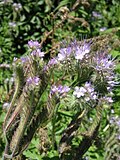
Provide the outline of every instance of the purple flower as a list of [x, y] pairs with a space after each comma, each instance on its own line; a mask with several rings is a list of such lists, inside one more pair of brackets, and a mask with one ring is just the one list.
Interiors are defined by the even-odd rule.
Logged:
[[116, 125], [117, 128], [120, 129], [120, 118], [117, 116], [112, 116], [109, 121], [111, 123], [109, 124]]
[[63, 61], [67, 59], [70, 55], [72, 51], [71, 47], [66, 47], [68, 48], [61, 48], [59, 54], [58, 55], [58, 59], [57, 57], [58, 61]]
[[106, 103], [113, 103], [112, 97], [104, 96], [105, 97], [101, 97], [100, 101], [101, 99], [101, 102]]
[[26, 82], [28, 86], [29, 86], [36, 85], [34, 86], [39, 85], [40, 79], [40, 78], [36, 76], [37, 77], [29, 77]]
[[37, 85], [39, 84], [40, 80], [40, 78], [38, 77], [34, 77], [33, 80], [34, 84]]
[[58, 90], [57, 86], [53, 85], [51, 88], [51, 92], [49, 93], [53, 94], [58, 92]]
[[67, 86], [58, 85], [58, 86], [53, 85], [51, 88], [51, 92], [50, 90], [51, 95], [57, 93], [55, 94], [60, 94], [58, 95], [62, 96], [66, 93], [70, 91], [70, 88]]
[[76, 47], [75, 52], [75, 59], [80, 60], [82, 60], [86, 54], [88, 54], [90, 51], [90, 44], [88, 43], [84, 43], [83, 46], [78, 47], [80, 46], [78, 46]]
[[29, 61], [29, 57], [22, 57], [20, 58], [23, 64], [24, 63], [25, 63]]
[[83, 97], [85, 95], [86, 91], [87, 90], [83, 87], [80, 87], [76, 86], [75, 88], [75, 92], [74, 90], [73, 95], [74, 95], [78, 98]]
[[58, 93], [62, 94], [65, 93], [69, 92], [70, 88], [68, 86], [64, 86], [60, 85], [58, 87]]
[[99, 77], [104, 77], [100, 79], [104, 81], [101, 83], [104, 83], [106, 85], [107, 91], [111, 92], [111, 91], [113, 87], [114, 86], [118, 83], [115, 82], [115, 72], [114, 74], [115, 64], [113, 58], [112, 60], [110, 56], [105, 54], [106, 53], [96, 53], [98, 54], [94, 57], [93, 58], [93, 66], [95, 70], [96, 70], [99, 75]]
[[86, 82], [84, 86], [86, 88], [87, 92], [91, 93], [94, 92], [94, 88], [92, 86], [90, 82]]
[[33, 56], [40, 57], [40, 58], [44, 57], [45, 53], [43, 51], [42, 53], [40, 49], [35, 49], [37, 50], [33, 50], [31, 54]]
[[36, 49], [40, 47], [40, 45], [38, 41], [35, 41], [32, 40], [28, 41], [28, 44], [29, 48], [34, 49]]
[[96, 57], [93, 58], [94, 62], [96, 66], [95, 67], [99, 72], [100, 70], [109, 72], [110, 70], [110, 72], [114, 70], [115, 66], [114, 61], [110, 59], [109, 55], [107, 55], [104, 53], [97, 53]]
[[58, 63], [57, 59], [55, 58], [53, 58], [49, 60], [48, 65], [49, 66], [53, 66]]
[[58, 62], [56, 58], [53, 58], [49, 60], [47, 65], [45, 65], [43, 70], [46, 71], [47, 71], [55, 66]]
[[93, 86], [90, 84], [92, 83], [86, 82], [84, 86], [85, 87], [80, 87], [76, 86], [75, 88], [75, 92], [74, 90], [73, 95], [77, 97], [78, 98], [82, 97], [83, 99], [84, 97], [85, 101], [87, 101], [87, 102], [91, 100], [96, 100], [98, 98], [97, 94], [94, 90]]

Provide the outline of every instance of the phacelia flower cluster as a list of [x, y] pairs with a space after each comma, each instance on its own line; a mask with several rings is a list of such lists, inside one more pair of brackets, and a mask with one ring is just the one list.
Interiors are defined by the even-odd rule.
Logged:
[[82, 60], [90, 51], [90, 44], [88, 43], [84, 43], [83, 46], [76, 46], [75, 53], [75, 59], [78, 60]]
[[68, 48], [61, 48], [59, 54], [58, 55], [58, 59], [57, 57], [58, 61], [63, 61], [70, 57], [72, 50], [72, 48], [70, 47], [66, 47]]
[[115, 72], [114, 74], [115, 64], [114, 59], [110, 59], [112, 58], [107, 54], [103, 52], [104, 53], [98, 53], [94, 56], [96, 57], [93, 57], [93, 62], [94, 66], [92, 67], [94, 68], [96, 73], [100, 80], [99, 79], [99, 83], [101, 83], [103, 81], [106, 86], [108, 92], [112, 92], [113, 87], [117, 84], [115, 81]]
[[76, 86], [74, 91], [73, 94], [75, 96], [78, 98], [82, 98], [83, 99], [87, 102], [93, 100], [91, 101], [95, 100], [94, 101], [99, 97], [97, 97], [97, 93], [94, 91], [94, 87], [93, 86], [90, 82], [86, 82], [84, 86], [80, 87]]
[[73, 43], [72, 43], [66, 48], [61, 48], [59, 52], [57, 57], [58, 61], [64, 61], [71, 58], [72, 57], [74, 57], [74, 59], [79, 60], [83, 60], [83, 59], [90, 51], [90, 43], [86, 43], [85, 41], [82, 45], [80, 45], [75, 42]]

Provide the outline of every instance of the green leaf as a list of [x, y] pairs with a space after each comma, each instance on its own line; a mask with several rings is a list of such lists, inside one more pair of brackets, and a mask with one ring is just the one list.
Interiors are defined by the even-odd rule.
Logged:
[[60, 8], [70, 3], [70, 1], [68, 0], [64, 0], [60, 2], [58, 6], [59, 7], [56, 7], [55, 11], [56, 11]]

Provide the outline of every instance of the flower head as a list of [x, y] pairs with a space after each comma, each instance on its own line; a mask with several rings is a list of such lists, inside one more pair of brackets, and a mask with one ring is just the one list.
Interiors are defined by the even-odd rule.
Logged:
[[59, 86], [53, 85], [51, 88], [51, 92], [50, 90], [51, 95], [57, 93], [55, 94], [60, 94], [58, 95], [62, 96], [66, 93], [70, 91], [70, 88], [67, 86], [57, 85]]
[[93, 66], [96, 72], [96, 73], [100, 74], [97, 76], [101, 78], [98, 79], [100, 80], [99, 83], [104, 84], [108, 91], [112, 91], [111, 90], [116, 83], [115, 80], [115, 76], [114, 72], [115, 64], [113, 59], [110, 59], [112, 58], [108, 55], [104, 53], [97, 53], [95, 57], [93, 57], [93, 64], [94, 64]]
[[61, 48], [59, 54], [58, 55], [58, 59], [57, 57], [58, 61], [63, 61], [67, 59], [70, 55], [72, 51], [72, 48], [70, 47], [66, 47], [68, 48]]
[[74, 91], [73, 94], [75, 96], [78, 98], [82, 98], [81, 97], [85, 99], [86, 102], [87, 100], [87, 102], [91, 100], [95, 100], [99, 97], [97, 97], [97, 93], [95, 92], [93, 87], [91, 83], [90, 82], [86, 82], [84, 86], [82, 87], [80, 87], [76, 86]]
[[80, 87], [76, 86], [75, 88], [75, 92], [74, 90], [73, 95], [74, 95], [78, 98], [83, 97], [85, 95], [86, 91], [87, 90], [83, 87]]
[[43, 58], [45, 54], [43, 51], [42, 53], [40, 49], [35, 49], [37, 50], [33, 50], [31, 54], [33, 56], [34, 56], [38, 57]]
[[87, 54], [90, 52], [90, 44], [88, 43], [84, 43], [83, 46], [76, 46], [75, 53], [75, 59], [80, 60], [82, 60], [85, 56]]
[[37, 77], [29, 77], [26, 82], [28, 86], [29, 86], [36, 85], [34, 86], [39, 85], [40, 79], [40, 78], [36, 76]]
[[32, 40], [28, 41], [28, 44], [29, 48], [34, 49], [36, 49], [40, 47], [40, 45], [38, 41], [35, 41]]
[[24, 63], [25, 63], [29, 61], [29, 57], [22, 57], [20, 58], [23, 64]]
[[55, 58], [53, 58], [49, 60], [48, 64], [49, 68], [51, 66], [53, 66], [58, 63], [57, 59]]

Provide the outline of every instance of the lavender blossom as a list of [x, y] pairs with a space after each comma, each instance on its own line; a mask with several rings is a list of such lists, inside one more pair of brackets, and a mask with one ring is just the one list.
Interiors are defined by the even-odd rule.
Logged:
[[47, 71], [55, 66], [58, 62], [59, 61], [55, 58], [53, 58], [49, 60], [47, 65], [45, 65], [43, 70], [46, 71]]
[[75, 88], [75, 92], [74, 90], [73, 95], [77, 97], [78, 98], [82, 97], [83, 99], [84, 97], [85, 101], [87, 101], [87, 102], [91, 100], [96, 100], [98, 98], [97, 95], [97, 94], [94, 90], [93, 86], [90, 84], [92, 83], [86, 82], [84, 86], [85, 87], [80, 87], [76, 86]]
[[109, 121], [111, 123], [109, 124], [116, 125], [119, 130], [120, 128], [120, 118], [117, 116], [112, 116]]
[[51, 88], [50, 94], [52, 95], [55, 94], [55, 93], [60, 95], [61, 96], [62, 96], [66, 93], [70, 91], [70, 88], [67, 86], [58, 85], [58, 86], [53, 85]]
[[104, 53], [97, 53], [97, 54], [93, 59], [96, 66], [95, 65], [96, 70], [101, 71], [105, 72], [104, 71], [110, 72], [114, 70], [115, 66], [114, 61], [110, 59], [110, 57]]
[[73, 95], [77, 97], [78, 98], [83, 97], [85, 95], [86, 91], [87, 90], [83, 87], [80, 87], [80, 89], [77, 85], [75, 88], [75, 92], [74, 90]]
[[109, 57], [111, 56], [104, 54], [106, 53], [96, 53], [98, 54], [94, 57], [93, 58], [93, 64], [94, 64], [93, 66], [95, 70], [96, 70], [100, 77], [104, 77], [102, 78], [103, 82], [100, 83], [104, 83], [106, 87], [108, 92], [111, 92], [112, 88], [117, 84], [115, 81], [115, 76], [114, 71], [115, 65], [114, 60]]
[[34, 49], [38, 49], [40, 46], [39, 42], [37, 41], [30, 40], [29, 42], [28, 40], [28, 44], [29, 48]]
[[113, 103], [113, 101], [112, 97], [106, 96], [102, 97], [101, 96], [100, 101], [103, 103]]
[[28, 86], [30, 86], [35, 85], [35, 86], [39, 85], [40, 79], [40, 78], [36, 76], [37, 77], [29, 77], [26, 82]]
[[70, 57], [72, 50], [72, 48], [70, 47], [66, 47], [68, 48], [62, 48], [60, 49], [60, 53], [58, 55], [58, 59], [57, 57], [58, 61], [63, 61]]
[[25, 63], [29, 61], [31, 59], [28, 57], [22, 57], [20, 58], [23, 64], [24, 63]]
[[90, 44], [88, 43], [84, 43], [84, 45], [79, 47], [79, 46], [76, 47], [75, 52], [75, 59], [80, 60], [82, 60], [85, 56], [87, 54], [90, 52]]
[[56, 58], [53, 58], [49, 60], [48, 65], [49, 66], [53, 66], [57, 64], [58, 62]]
[[44, 52], [41, 52], [41, 49], [35, 49], [37, 50], [33, 50], [31, 54], [33, 56], [34, 56], [38, 57], [43, 58], [45, 54]]

